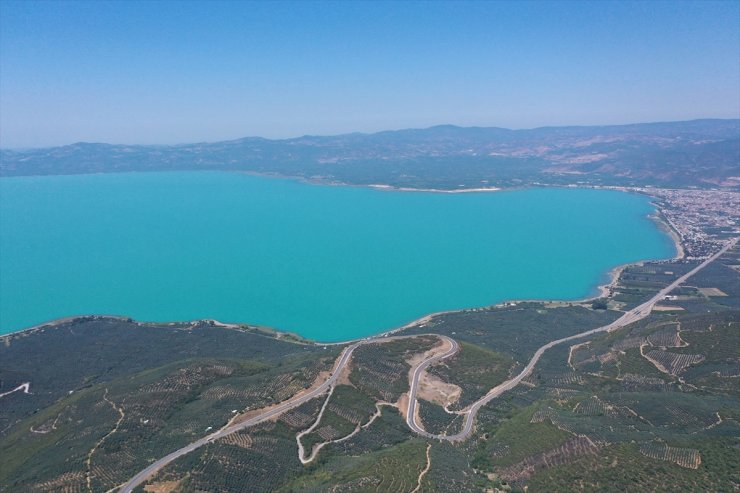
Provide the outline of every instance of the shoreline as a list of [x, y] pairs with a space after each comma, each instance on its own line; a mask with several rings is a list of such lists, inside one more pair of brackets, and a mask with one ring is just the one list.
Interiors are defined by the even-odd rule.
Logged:
[[[185, 321], [172, 321], [158, 322], [140, 321], [128, 316], [92, 314], [62, 317], [4, 334], [0, 334], [0, 339], [45, 328], [52, 328], [65, 323], [87, 318], [113, 319], [133, 322], [140, 326], [153, 325], [208, 323], [213, 326], [235, 330], [243, 330], [247, 327], [254, 327], [256, 334], [260, 331], [273, 334], [275, 338], [287, 342], [325, 346], [350, 344], [357, 341], [387, 337], [411, 328], [417, 327], [428, 323], [439, 316], [473, 310], [482, 310], [522, 303], [570, 303], [581, 304], [609, 296], [624, 269], [630, 266], [636, 266], [649, 262], [658, 261], [671, 262], [683, 260], [685, 255], [682, 239], [673, 226], [666, 218], [656, 197], [644, 192], [623, 188], [586, 186], [581, 188], [591, 188], [615, 190], [627, 193], [638, 193], [656, 200], [652, 202], [656, 212], [647, 216], [658, 228], [670, 237], [674, 245], [676, 252], [672, 258], [657, 260], [640, 260], [617, 265], [606, 272], [608, 281], [594, 286], [595, 294], [574, 300], [552, 299], [516, 299], [504, 300], [495, 304], [432, 312], [415, 319], [403, 325], [375, 334], [343, 341], [325, 342], [306, 338], [294, 331], [281, 330], [270, 327], [245, 323], [227, 323], [212, 319], [200, 319]], [[505, 191], [496, 187], [453, 190], [407, 188], [380, 184], [354, 185], [380, 191], [401, 192], [448, 193], [481, 193]], [[298, 178], [298, 180], [311, 184], [322, 184], [332, 186], [346, 186], [340, 183], [320, 183]], [[260, 176], [271, 176], [264, 174], [256, 174]], [[290, 179], [290, 177], [278, 177]]]
[[[357, 185], [359, 186], [376, 190], [398, 192], [412, 192], [435, 193], [446, 193], [450, 194], [467, 193], [474, 193], [497, 192], [505, 190], [498, 187], [482, 187], [474, 188], [452, 189], [419, 188], [407, 187], [398, 187], [385, 184], [371, 184], [367, 185]], [[336, 186], [350, 186], [346, 184], [339, 184]]]
[[[611, 289], [615, 286], [623, 270], [630, 266], [640, 265], [653, 260], [643, 260], [618, 265], [608, 271], [609, 282], [596, 286], [597, 294], [573, 300], [553, 299], [512, 299], [489, 305], [431, 312], [402, 325], [376, 334], [341, 341], [325, 342], [306, 338], [295, 332], [276, 329], [271, 327], [241, 323], [222, 322], [216, 319], [198, 319], [186, 321], [167, 321], [163, 322], [141, 321], [127, 316], [93, 314], [62, 317], [5, 334], [0, 334], [0, 340], [21, 334], [49, 328], [54, 328], [63, 324], [84, 319], [108, 319], [124, 321], [134, 323], [139, 326], [164, 326], [178, 324], [191, 325], [202, 323], [225, 329], [246, 331], [249, 327], [253, 329], [252, 333], [266, 337], [273, 337], [284, 342], [322, 346], [348, 345], [362, 340], [379, 339], [392, 336], [409, 329], [422, 326], [441, 316], [475, 310], [487, 310], [509, 306], [514, 306], [521, 303], [561, 303], [584, 304], [599, 298], [608, 297]], [[677, 256], [666, 261], [680, 260], [684, 257]]]
[[[412, 328], [424, 325], [440, 316], [474, 310], [484, 310], [522, 303], [564, 303], [583, 304], [602, 298], [610, 296], [612, 290], [616, 285], [623, 270], [628, 267], [641, 265], [646, 262], [659, 261], [670, 262], [683, 260], [685, 256], [684, 250], [679, 237], [675, 233], [669, 236], [673, 239], [676, 249], [676, 255], [672, 258], [661, 260], [643, 260], [625, 263], [615, 266], [606, 273], [609, 282], [598, 284], [595, 288], [596, 294], [572, 300], [554, 299], [516, 299], [504, 300], [496, 304], [431, 312], [402, 325], [376, 334], [342, 341], [324, 342], [306, 338], [293, 331], [286, 331], [266, 326], [254, 325], [247, 323], [234, 323], [224, 322], [214, 319], [198, 319], [186, 321], [170, 321], [160, 322], [140, 321], [128, 316], [92, 314], [62, 317], [5, 334], [0, 334], [0, 340], [11, 336], [46, 328], [53, 328], [65, 323], [87, 318], [112, 319], [124, 321], [130, 321], [140, 326], [155, 325], [188, 324], [205, 323], [217, 327], [235, 330], [244, 330], [248, 327], [254, 328], [254, 333], [262, 332], [266, 338], [270, 332], [276, 339], [292, 343], [325, 346], [347, 345], [358, 341], [388, 337]], [[661, 213], [660, 217], [652, 216], [656, 222], [672, 230], [664, 221]]]
[[685, 259], [686, 253], [683, 244], [683, 239], [671, 221], [667, 218], [658, 204], [654, 202], [657, 212], [657, 214], [651, 218], [657, 223], [659, 228], [665, 232], [673, 241], [677, 251], [675, 259], [680, 260]]
[[[616, 285], [621, 274], [627, 267], [643, 265], [646, 262], [657, 262], [659, 261], [672, 262], [680, 261], [685, 259], [685, 250], [683, 246], [681, 237], [678, 235], [672, 225], [665, 217], [658, 203], [652, 202], [656, 209], [656, 214], [649, 215], [648, 218], [656, 224], [658, 228], [670, 237], [674, 245], [676, 252], [673, 257], [663, 260], [643, 260], [621, 264], [613, 268], [606, 273], [609, 282], [596, 286], [598, 293], [594, 296], [578, 301], [580, 302], [586, 302], [609, 296], [612, 290]], [[627, 193], [637, 193], [627, 190], [623, 191]]]

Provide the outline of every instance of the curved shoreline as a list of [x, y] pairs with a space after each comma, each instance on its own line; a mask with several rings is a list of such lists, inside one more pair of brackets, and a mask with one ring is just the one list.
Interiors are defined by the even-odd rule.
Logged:
[[[681, 238], [672, 224], [666, 218], [657, 202], [650, 202], [655, 208], [655, 214], [648, 215], [649, 219], [672, 240], [676, 252], [673, 257], [662, 259], [646, 259], [620, 264], [606, 271], [607, 282], [592, 287], [589, 294], [582, 298], [570, 299], [505, 299], [491, 304], [466, 307], [427, 313], [400, 326], [383, 331], [348, 340], [324, 342], [304, 337], [298, 332], [274, 328], [269, 326], [253, 325], [248, 322], [225, 323], [214, 319], [207, 319], [155, 321], [144, 321], [123, 315], [85, 314], [61, 317], [36, 324], [32, 326], [2, 334], [0, 334], [0, 339], [13, 335], [48, 327], [58, 326], [64, 323], [89, 317], [96, 317], [132, 321], [140, 325], [190, 324], [200, 322], [212, 322], [218, 326], [234, 328], [244, 328], [248, 326], [275, 333], [278, 338], [286, 337], [289, 342], [291, 337], [315, 345], [343, 345], [366, 339], [388, 336], [429, 322], [438, 316], [472, 310], [481, 310], [526, 302], [541, 303], [555, 302], [560, 303], [585, 303], [608, 296], [610, 291], [616, 284], [622, 271], [627, 267], [640, 265], [646, 262], [670, 262], [685, 259], [685, 252]], [[493, 187], [455, 190], [400, 188], [382, 184], [371, 184], [359, 187], [375, 190], [393, 192], [446, 193], [481, 193], [505, 191], [510, 190]], [[657, 198], [646, 193], [618, 188], [605, 188], [624, 193], [646, 195], [654, 199]], [[300, 180], [306, 183], [333, 186], [344, 186], [346, 184], [322, 183]], [[293, 178], [280, 176], [278, 178], [289, 179]], [[538, 188], [551, 188], [543, 185]], [[594, 186], [581, 188], [599, 188]], [[271, 176], [257, 174], [257, 176]]]
[[440, 316], [458, 313], [473, 310], [483, 310], [506, 306], [508, 304], [531, 303], [566, 303], [583, 304], [607, 296], [611, 288], [616, 285], [622, 271], [627, 267], [640, 265], [646, 262], [683, 260], [683, 249], [676, 247], [681, 254], [669, 259], [661, 260], [642, 260], [618, 265], [607, 272], [610, 281], [596, 286], [596, 294], [577, 299], [514, 299], [506, 300], [490, 305], [479, 306], [432, 312], [412, 320], [406, 324], [378, 333], [347, 340], [326, 342], [306, 338], [295, 332], [281, 330], [266, 326], [252, 325], [246, 322], [240, 323], [221, 322], [215, 319], [199, 319], [179, 321], [142, 321], [128, 316], [116, 315], [94, 314], [60, 317], [22, 329], [4, 334], [0, 334], [0, 339], [47, 328], [52, 328], [66, 323], [88, 318], [109, 319], [132, 322], [140, 326], [150, 325], [161, 326], [177, 324], [186, 324], [206, 323], [217, 327], [244, 330], [251, 327], [257, 331], [263, 331], [266, 338], [268, 333], [274, 333], [276, 338], [281, 339], [285, 342], [310, 344], [320, 346], [348, 345], [360, 341], [391, 336], [403, 331], [426, 324]]

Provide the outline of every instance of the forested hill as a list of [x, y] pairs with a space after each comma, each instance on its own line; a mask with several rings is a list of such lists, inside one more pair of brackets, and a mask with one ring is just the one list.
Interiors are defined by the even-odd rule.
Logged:
[[280, 175], [324, 182], [337, 182], [361, 185], [378, 184], [405, 187], [455, 189], [459, 188], [553, 184], [647, 185], [670, 187], [719, 187], [736, 188], [740, 186], [740, 119], [637, 124], [612, 126], [550, 127], [522, 130], [498, 128], [444, 126], [363, 134], [357, 133], [334, 136], [306, 136], [292, 139], [274, 140], [253, 137], [223, 142], [162, 146], [116, 145], [92, 143], [78, 143], [61, 147], [27, 150], [2, 150], [0, 156], [0, 176], [10, 176], [145, 171], [203, 170], [240, 171]]

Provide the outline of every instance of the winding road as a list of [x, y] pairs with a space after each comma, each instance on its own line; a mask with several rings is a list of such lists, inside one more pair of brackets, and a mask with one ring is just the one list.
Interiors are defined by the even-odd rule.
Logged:
[[435, 438], [438, 436], [429, 433], [416, 423], [416, 414], [418, 403], [417, 396], [420, 379], [424, 372], [428, 367], [454, 355], [459, 351], [459, 343], [448, 336], [436, 335], [451, 346], [449, 349], [443, 353], [434, 356], [422, 362], [413, 370], [410, 385], [408, 404], [406, 419], [407, 424], [415, 433], [431, 438]]
[[[492, 400], [517, 386], [524, 378], [530, 374], [545, 351], [556, 345], [598, 333], [617, 329], [642, 319], [649, 315], [654, 305], [661, 300], [674, 289], [735, 245], [737, 238], [731, 240], [719, 251], [660, 291], [651, 299], [626, 313], [610, 324], [567, 337], [552, 341], [539, 348], [523, 370], [517, 375], [495, 387], [480, 399], [461, 412], [465, 417], [463, 428], [459, 433], [451, 435], [437, 435], [429, 433], [416, 422], [417, 395], [421, 376], [428, 367], [457, 353], [459, 349], [458, 342], [448, 336], [436, 335], [449, 344], [450, 348], [443, 353], [435, 355], [421, 362], [412, 371], [407, 412], [407, 424], [415, 433], [428, 438], [454, 442], [467, 439], [473, 431], [474, 423], [478, 411]], [[417, 336], [389, 336], [387, 334], [352, 342], [345, 348], [335, 363], [329, 378], [316, 387], [289, 400], [267, 409], [263, 413], [241, 422], [226, 426], [154, 462], [137, 474], [121, 487], [120, 493], [129, 493], [161, 469], [175, 460], [203, 446], [231, 434], [267, 421], [303, 404], [334, 388], [343, 369], [349, 361], [355, 349], [361, 345]]]
[[[244, 421], [226, 426], [165, 456], [151, 464], [137, 474], [122, 486], [118, 493], [130, 493], [138, 486], [153, 476], [161, 469], [175, 460], [205, 445], [231, 434], [267, 421], [301, 405], [323, 394], [328, 391], [332, 391], [337, 382], [343, 369], [349, 361], [355, 349], [361, 345], [414, 337], [418, 335], [398, 336], [392, 336], [384, 335], [376, 337], [362, 339], [353, 342], [343, 350], [333, 367], [329, 378], [308, 392], [300, 393], [291, 399], [269, 408], [260, 414]], [[444, 336], [438, 336], [452, 343], [457, 346], [455, 341]]]
[[[685, 274], [661, 290], [649, 300], [632, 309], [610, 324], [570, 336], [549, 342], [538, 349], [525, 367], [519, 374], [495, 387], [461, 413], [466, 415], [462, 429], [459, 433], [451, 435], [438, 435], [429, 433], [417, 424], [415, 415], [416, 397], [420, 377], [426, 367], [435, 362], [435, 357], [429, 360], [417, 368], [411, 383], [407, 423], [412, 430], [418, 434], [429, 438], [450, 441], [461, 441], [467, 439], [473, 431], [475, 418], [479, 410], [491, 401], [505, 392], [514, 388], [526, 377], [532, 372], [535, 366], [546, 350], [562, 343], [586, 337], [597, 333], [615, 330], [640, 320], [648, 316], [655, 304], [662, 300], [674, 289], [733, 247], [737, 241], [736, 237], [727, 243], [722, 249]], [[452, 355], [442, 355], [437, 361]]]

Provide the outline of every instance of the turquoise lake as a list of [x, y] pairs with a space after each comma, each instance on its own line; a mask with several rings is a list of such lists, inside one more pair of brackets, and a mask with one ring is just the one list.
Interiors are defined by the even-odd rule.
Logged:
[[310, 185], [288, 180], [215, 172], [179, 172], [0, 178], [0, 333], [15, 331], [55, 318], [85, 314], [116, 314], [146, 321], [170, 321], [206, 318], [271, 326], [322, 341], [337, 341], [379, 333], [435, 311], [482, 306], [513, 299], [578, 299], [594, 293], [610, 269], [625, 262], [672, 257], [676, 250], [671, 240], [647, 216], [655, 210], [647, 197], [614, 191], [583, 189], [530, 189], [491, 193], [442, 194], [392, 192], [353, 187]]

